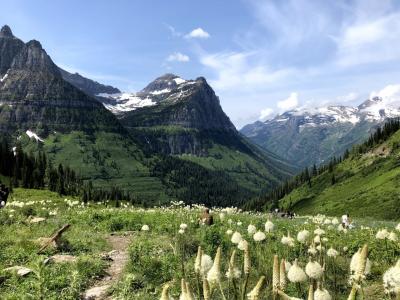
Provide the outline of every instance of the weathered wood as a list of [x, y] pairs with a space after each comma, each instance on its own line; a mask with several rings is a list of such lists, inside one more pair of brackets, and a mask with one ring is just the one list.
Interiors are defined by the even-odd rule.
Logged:
[[50, 239], [50, 240], [45, 243], [46, 244], [42, 246], [37, 253], [39, 254], [48, 247], [51, 243], [56, 242], [57, 245], [57, 242], [61, 237], [64, 232], [69, 229], [70, 225], [71, 224], [66, 224], [55, 233]]

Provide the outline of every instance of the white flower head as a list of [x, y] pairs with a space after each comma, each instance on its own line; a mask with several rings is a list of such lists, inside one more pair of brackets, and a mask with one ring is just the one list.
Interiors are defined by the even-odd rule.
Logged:
[[389, 240], [395, 242], [399, 241], [398, 240], [398, 237], [396, 233], [395, 232], [391, 232], [388, 237]]
[[180, 229], [186, 230], [188, 226], [187, 224], [183, 223], [181, 224], [180, 225]]
[[212, 267], [213, 266], [213, 262], [212, 258], [208, 255], [206, 254], [202, 254], [201, 258], [200, 273], [203, 276], [205, 276], [209, 271]]
[[310, 234], [310, 232], [304, 229], [304, 230], [298, 232], [297, 236], [297, 240], [301, 243], [306, 243], [309, 238]]
[[400, 231], [400, 223], [396, 226], [396, 230], [399, 231]]
[[231, 238], [231, 242], [234, 244], [239, 244], [239, 243], [242, 239], [242, 237], [240, 233], [236, 231], [237, 232], [234, 232]]
[[185, 230], [183, 229], [179, 229], [178, 233], [180, 234], [184, 234], [185, 232]]
[[288, 232], [288, 236], [283, 236], [281, 240], [281, 243], [290, 247], [294, 247], [294, 240], [290, 235]]
[[266, 236], [264, 232], [258, 231], [253, 235], [253, 237], [254, 241], [259, 242], [265, 240]]
[[141, 229], [141, 231], [149, 231], [150, 229], [148, 225], [143, 225]]
[[339, 223], [338, 217], [337, 219], [336, 217], [332, 219], [331, 223], [334, 225], [338, 225]]
[[319, 235], [320, 236], [325, 234], [325, 231], [322, 229], [318, 227], [315, 231], [314, 229], [314, 234], [317, 235]]
[[400, 259], [399, 259], [396, 264], [396, 265], [390, 268], [384, 273], [383, 278], [383, 283], [385, 291], [388, 294], [400, 294]]
[[232, 235], [233, 233], [234, 232], [230, 229], [229, 228], [226, 232], [227, 235]]
[[327, 253], [328, 257], [332, 257], [334, 258], [339, 255], [338, 251], [331, 247], [332, 248], [328, 249]]
[[257, 229], [254, 225], [250, 224], [249, 226], [248, 224], [247, 232], [248, 230], [248, 234], [253, 235], [255, 232], [256, 234]]
[[390, 234], [387, 229], [381, 229], [383, 230], [379, 230], [376, 235], [376, 239], [382, 239], [380, 240], [388, 239]]
[[243, 251], [247, 248], [245, 247], [248, 247], [248, 242], [246, 240], [242, 239], [238, 244], [238, 249], [242, 251]]
[[268, 232], [272, 232], [274, 229], [274, 225], [270, 220], [267, 220], [266, 224], [265, 222], [265, 231]]
[[307, 264], [305, 269], [306, 273], [309, 277], [313, 279], [317, 279], [321, 278], [324, 272], [323, 268], [321, 266], [318, 262], [310, 260]]
[[299, 282], [303, 282], [307, 280], [307, 276], [306, 274], [300, 266], [298, 266], [297, 259], [296, 259], [293, 264], [290, 268], [288, 272], [288, 278], [291, 282], [295, 283]]
[[314, 238], [314, 243], [316, 244], [320, 244], [321, 243], [321, 239], [319, 235], [316, 235]]
[[315, 292], [314, 295], [314, 300], [331, 300], [332, 298], [328, 291], [325, 289], [318, 288]]

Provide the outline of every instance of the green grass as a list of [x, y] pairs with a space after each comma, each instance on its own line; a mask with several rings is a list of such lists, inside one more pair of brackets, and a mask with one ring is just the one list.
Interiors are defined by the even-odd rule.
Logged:
[[[306, 184], [295, 190], [281, 200], [282, 206], [289, 207], [302, 214], [314, 213], [316, 212], [339, 216], [347, 212], [352, 216], [365, 217], [372, 217], [380, 219], [400, 219], [400, 149], [396, 146], [400, 138], [400, 132], [397, 132], [384, 144], [365, 154], [354, 156], [337, 165], [333, 173], [326, 172], [312, 179], [311, 187]], [[379, 154], [384, 148], [390, 152], [387, 156]], [[336, 175], [337, 183], [333, 185], [331, 180], [332, 174]]]
[[[223, 219], [219, 217], [218, 211], [213, 212], [215, 223], [212, 227], [198, 226], [197, 219], [200, 211], [196, 209], [190, 210], [181, 206], [145, 210], [133, 207], [123, 202], [121, 208], [114, 208], [112, 203], [97, 204], [93, 203], [83, 208], [79, 201], [75, 204], [67, 204], [79, 200], [68, 197], [68, 201], [54, 193], [43, 190], [29, 190], [17, 188], [10, 199], [10, 205], [0, 211], [0, 295], [0, 299], [78, 299], [82, 292], [104, 273], [107, 264], [99, 258], [101, 253], [111, 250], [105, 239], [110, 233], [121, 234], [126, 231], [133, 232], [132, 243], [129, 248], [129, 261], [120, 280], [113, 285], [109, 291], [115, 299], [159, 300], [164, 283], [170, 283], [172, 296], [178, 300], [180, 291], [180, 279], [184, 276], [196, 292], [196, 276], [194, 272], [194, 264], [198, 246], [201, 246], [205, 253], [213, 257], [218, 246], [222, 248], [222, 288], [228, 299], [232, 299], [232, 285], [228, 285], [224, 275], [227, 269], [230, 254], [235, 247], [231, 242], [227, 230], [239, 231], [249, 243], [252, 265], [248, 292], [252, 289], [261, 275], [267, 276], [267, 282], [261, 294], [261, 300], [271, 298], [272, 259], [274, 254], [291, 261], [298, 257], [302, 268], [308, 261], [307, 247], [296, 241], [293, 248], [281, 245], [281, 237], [289, 232], [295, 238], [297, 232], [305, 228], [311, 232], [320, 225], [325, 231], [328, 239], [325, 243], [326, 248], [333, 247], [341, 253], [335, 261], [323, 255], [317, 257], [326, 261], [327, 266], [325, 287], [340, 300], [347, 299], [349, 288], [347, 283], [349, 262], [353, 253], [366, 242], [369, 246], [369, 258], [372, 262], [372, 269], [364, 284], [367, 299], [383, 299], [382, 275], [396, 260], [400, 254], [399, 243], [374, 239], [376, 232], [379, 228], [385, 227], [392, 232], [397, 223], [387, 221], [383, 222], [364, 219], [355, 219], [356, 228], [345, 233], [337, 231], [335, 226], [314, 224], [313, 219], [304, 217], [293, 220], [279, 219], [272, 219], [275, 225], [275, 232], [267, 234], [267, 239], [263, 242], [255, 242], [247, 231], [247, 225], [254, 224], [259, 230], [263, 230], [268, 215], [231, 212], [225, 214]], [[66, 223], [71, 224], [71, 229], [64, 234], [61, 253], [74, 255], [78, 258], [78, 262], [59, 264], [40, 264], [46, 257], [57, 252], [53, 248], [40, 255], [36, 253], [39, 247], [35, 242], [36, 238], [49, 236], [56, 230]], [[2, 269], [16, 265], [30, 267], [34, 272], [23, 278], [5, 273]], [[297, 285], [289, 283], [286, 291], [290, 296], [303, 297], [309, 283], [302, 283], [300, 292]], [[29, 224], [27, 220], [29, 215], [46, 217], [46, 221], [36, 224]], [[236, 264], [240, 269], [243, 259], [243, 252], [238, 249]], [[178, 233], [181, 222], [189, 226], [182, 235]], [[150, 231], [140, 231], [143, 224], [150, 226]], [[12, 203], [25, 203], [23, 207], [13, 206]], [[216, 290], [212, 299], [221, 299]], [[49, 213], [57, 210], [57, 214]]]

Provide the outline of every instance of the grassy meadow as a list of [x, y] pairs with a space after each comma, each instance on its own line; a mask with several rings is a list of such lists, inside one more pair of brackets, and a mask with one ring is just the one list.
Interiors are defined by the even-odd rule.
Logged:
[[[308, 295], [310, 285], [315, 286], [314, 299], [348, 299], [352, 287], [357, 289], [356, 299], [396, 299], [394, 294], [385, 293], [382, 275], [400, 259], [399, 227], [396, 222], [374, 221], [360, 219], [354, 220], [355, 228], [350, 230], [342, 230], [336, 218], [321, 216], [300, 217], [293, 220], [274, 218], [266, 214], [250, 214], [233, 209], [213, 210], [214, 226], [199, 225], [197, 220], [202, 208], [198, 206], [189, 208], [180, 203], [175, 203], [170, 206], [145, 210], [126, 203], [91, 203], [85, 206], [77, 199], [59, 196], [52, 192], [37, 190], [15, 189], [6, 208], [0, 210], [0, 299], [79, 299], [85, 290], [105, 274], [109, 261], [103, 260], [103, 254], [113, 250], [107, 240], [108, 236], [130, 234], [129, 259], [120, 276], [108, 290], [111, 299], [208, 299], [222, 299], [310, 299]], [[65, 224], [71, 224], [70, 228], [63, 236], [58, 249], [50, 248], [37, 255], [40, 246], [37, 241], [40, 237], [48, 237]], [[56, 253], [73, 255], [77, 261], [63, 263], [45, 262], [46, 258]], [[24, 277], [4, 270], [13, 266], [25, 266], [33, 271]], [[352, 256], [367, 243], [368, 261], [362, 259], [366, 249], [357, 257]], [[33, 216], [46, 219], [38, 223], [31, 223]], [[386, 286], [386, 291], [396, 291], [394, 286]], [[392, 278], [385, 283], [396, 285]], [[236, 256], [231, 260], [233, 250]]]

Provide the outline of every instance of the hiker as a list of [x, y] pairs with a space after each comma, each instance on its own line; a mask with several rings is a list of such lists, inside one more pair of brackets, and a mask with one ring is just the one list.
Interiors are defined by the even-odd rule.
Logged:
[[342, 216], [342, 224], [343, 228], [349, 228], [350, 224], [351, 223], [350, 218], [348, 213], [346, 213], [346, 214]]
[[9, 189], [3, 184], [0, 184], [0, 208], [2, 208], [6, 205], [9, 193]]
[[213, 225], [213, 217], [210, 213], [209, 209], [207, 208], [205, 208], [201, 216], [200, 217], [200, 221], [199, 219], [200, 224], [203, 224], [209, 226]]

